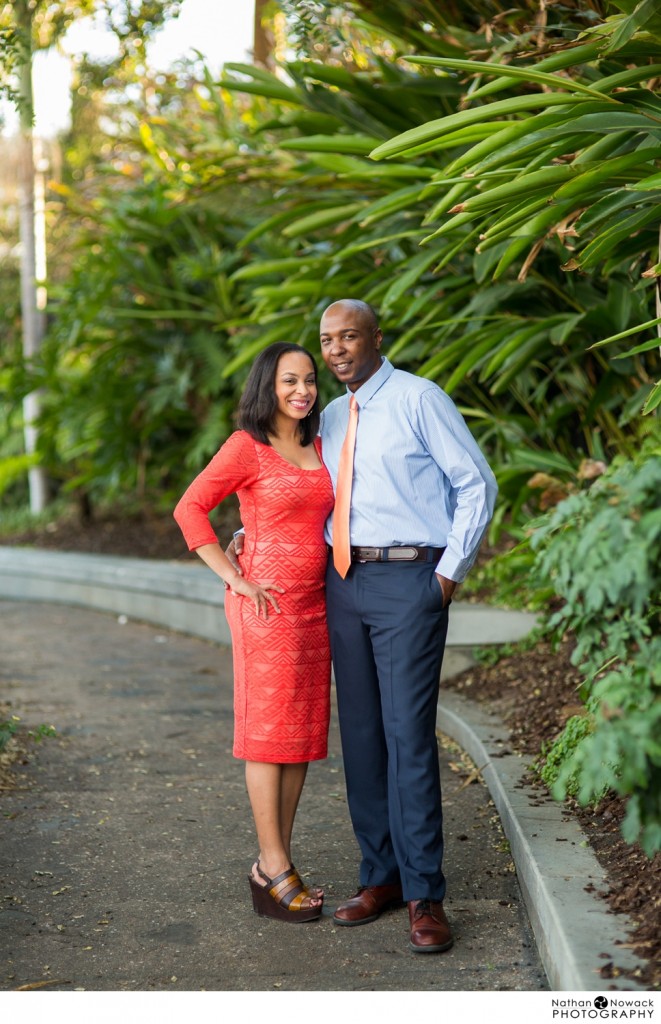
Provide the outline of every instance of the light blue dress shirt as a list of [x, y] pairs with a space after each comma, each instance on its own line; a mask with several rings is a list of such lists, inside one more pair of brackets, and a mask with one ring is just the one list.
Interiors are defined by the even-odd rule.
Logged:
[[[460, 583], [472, 565], [494, 509], [497, 487], [493, 473], [452, 400], [434, 382], [397, 369], [384, 357], [380, 369], [355, 392], [359, 408], [351, 502], [350, 529], [351, 545], [383, 547], [410, 545], [446, 548], [435, 571]], [[328, 404], [322, 414], [321, 429], [323, 457], [335, 487], [339, 457], [348, 422], [349, 392]], [[332, 544], [332, 512], [326, 524], [326, 540]]]

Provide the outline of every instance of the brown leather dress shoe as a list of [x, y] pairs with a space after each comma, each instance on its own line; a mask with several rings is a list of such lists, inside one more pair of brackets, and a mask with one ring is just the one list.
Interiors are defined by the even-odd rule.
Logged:
[[333, 919], [336, 924], [344, 926], [356, 926], [365, 924], [375, 921], [384, 910], [393, 905], [403, 905], [401, 884], [361, 887], [353, 897], [344, 903], [340, 904], [335, 911]]
[[453, 939], [449, 923], [445, 914], [442, 902], [423, 900], [408, 901], [410, 924], [411, 928], [410, 947], [416, 952], [424, 953], [429, 952], [440, 952], [448, 950], [453, 944]]

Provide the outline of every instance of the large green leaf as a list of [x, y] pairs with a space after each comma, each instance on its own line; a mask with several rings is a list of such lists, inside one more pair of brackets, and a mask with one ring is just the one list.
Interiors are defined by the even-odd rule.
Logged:
[[452, 394], [455, 389], [488, 352], [492, 351], [494, 344], [494, 338], [489, 334], [477, 344], [473, 344], [469, 346], [463, 346], [466, 353], [456, 366], [454, 370], [444, 382], [443, 386], [447, 393]]
[[437, 170], [417, 164], [392, 163], [388, 164], [375, 164], [369, 161], [347, 156], [319, 152], [314, 155], [314, 164], [339, 175], [346, 179], [395, 179], [399, 178], [425, 180], [433, 177]]
[[392, 216], [402, 210], [412, 208], [420, 197], [420, 189], [419, 185], [403, 187], [385, 195], [364, 206], [359, 222], [361, 227], [366, 227]]
[[513, 230], [519, 227], [530, 219], [531, 215], [546, 207], [549, 201], [547, 193], [523, 200], [520, 204], [508, 205], [504, 214], [496, 219], [489, 218], [488, 225], [481, 236], [478, 251], [482, 253], [503, 241], [510, 238]]
[[625, 189], [611, 190], [602, 198], [596, 200], [582, 211], [578, 219], [577, 224], [581, 234], [587, 236], [597, 227], [604, 222], [612, 222], [613, 218], [623, 210], [628, 209], [637, 202], [638, 196], [632, 196], [630, 191], [631, 185]]
[[372, 250], [376, 251], [385, 247], [389, 247], [406, 239], [413, 239], [420, 240], [423, 233], [420, 229], [415, 228], [411, 229], [396, 231], [388, 235], [371, 236], [367, 238], [361, 237], [337, 251], [334, 255], [335, 261], [341, 261], [366, 250]]
[[[597, 40], [563, 49], [539, 60], [535, 65], [536, 71], [551, 72], [579, 66], [593, 62], [599, 55], [603, 45]], [[476, 99], [481, 99], [503, 90], [512, 84], [507, 78], [502, 77], [471, 91], [471, 98]]]
[[501, 256], [494, 274], [494, 279], [500, 279], [515, 260], [552, 227], [560, 222], [565, 212], [561, 207], [552, 206], [543, 210], [519, 227], [513, 234], [513, 239]]
[[606, 51], [608, 53], [612, 53], [622, 48], [633, 36], [637, 31], [658, 15], [659, 11], [657, 0], [642, 0], [637, 5], [631, 15], [620, 18]]
[[434, 248], [430, 251], [424, 251], [408, 261], [407, 269], [392, 283], [382, 299], [382, 305], [385, 310], [389, 309], [394, 303], [408, 291], [440, 256], [445, 246]]
[[[661, 316], [637, 325], [626, 330], [613, 335], [599, 341], [589, 347], [595, 349], [599, 348], [638, 333], [651, 327], [656, 326], [661, 324]], [[655, 344], [659, 342], [655, 341]]]
[[543, 321], [536, 321], [518, 330], [514, 330], [504, 343], [498, 346], [489, 360], [484, 366], [480, 375], [480, 380], [485, 381], [492, 377], [509, 360], [516, 354], [521, 352], [523, 344], [531, 339], [548, 338], [553, 328], [567, 319], [566, 314], [561, 314], [555, 317], [550, 317]]
[[643, 81], [653, 80], [661, 74], [661, 64], [649, 64], [634, 68], [630, 68], [605, 77], [595, 84], [594, 90], [598, 92], [612, 91], [633, 85]]
[[599, 264], [616, 249], [619, 243], [630, 238], [633, 234], [648, 224], [661, 221], [661, 204], [657, 203], [646, 209], [639, 210], [598, 234], [596, 238], [585, 247], [577, 257], [573, 258], [567, 266], [567, 269], [589, 269]]
[[625, 352], [615, 356], [614, 359], [626, 359], [632, 356], [657, 349], [661, 349], [661, 337], [657, 337], [639, 345]]
[[405, 58], [412, 63], [451, 69], [475, 73], [482, 75], [493, 75], [521, 80], [527, 83], [534, 82], [547, 88], [580, 93], [590, 96], [597, 95], [594, 90], [575, 80], [547, 73], [528, 66], [524, 67], [501, 63], [497, 64], [488, 62], [419, 56], [410, 56]]
[[262, 97], [268, 99], [295, 104], [300, 104], [301, 100], [295, 91], [276, 80], [269, 82], [262, 81], [256, 82], [244, 82], [223, 78], [219, 84], [224, 89]]
[[453, 208], [450, 212], [462, 212], [477, 213], [490, 211], [504, 205], [511, 200], [521, 200], [521, 198], [529, 197], [540, 191], [552, 194], [554, 189], [561, 183], [576, 177], [576, 171], [569, 165], [552, 165], [541, 170], [519, 176], [504, 184], [498, 185], [470, 197]]
[[[582, 130], [580, 126], [584, 117], [592, 115], [598, 116], [603, 112], [609, 123], [612, 116], [611, 107], [597, 102], [578, 102], [569, 110], [563, 105], [526, 118], [519, 118], [511, 122], [495, 121], [496, 126], [500, 126], [500, 130], [458, 157], [446, 169], [446, 174], [455, 174], [470, 167], [474, 171], [486, 170], [509, 162], [530, 139], [530, 145], [544, 147], [553, 136], [575, 134]], [[589, 129], [596, 135], [602, 131], [597, 125]]]
[[232, 280], [247, 280], [274, 274], [282, 274], [292, 271], [302, 272], [307, 266], [305, 258], [301, 256], [296, 256], [270, 260], [258, 261], [242, 265], [232, 276]]
[[326, 134], [316, 135], [300, 138], [285, 139], [279, 143], [280, 148], [289, 150], [315, 152], [341, 153], [367, 155], [379, 144], [380, 140], [373, 137], [335, 133], [331, 135]]
[[610, 182], [629, 184], [629, 175], [623, 176], [623, 172], [628, 171], [632, 168], [637, 168], [640, 174], [644, 176], [647, 172], [646, 165], [661, 158], [661, 146], [648, 149], [639, 150], [604, 161], [598, 166], [576, 177], [571, 181], [559, 187], [554, 193], [555, 198], [559, 199], [572, 198], [580, 199], [584, 197], [590, 200], [594, 198], [594, 189]]
[[659, 172], [640, 180], [640, 181], [628, 183], [627, 186], [630, 189], [643, 191], [652, 190], [657, 190], [661, 188], [661, 172]]
[[[273, 74], [255, 65], [230, 62], [224, 65], [224, 74], [219, 83], [221, 88], [262, 96], [267, 98], [300, 105], [302, 97], [296, 90], [288, 86]], [[247, 77], [249, 81], [229, 79], [225, 76], [228, 71], [238, 73]]]
[[[375, 160], [405, 155], [408, 151], [421, 144], [435, 140], [448, 132], [467, 127], [484, 120], [486, 112], [484, 106], [476, 109], [464, 110], [450, 116], [431, 121], [426, 124], [403, 133], [377, 147], [370, 155]], [[535, 94], [513, 97], [490, 104], [488, 113], [490, 118], [510, 116], [524, 111], [583, 102], [582, 97], [562, 96], [551, 94]]]
[[654, 386], [645, 403], [643, 413], [648, 414], [658, 409], [661, 404], [661, 380], [654, 385]]
[[515, 352], [506, 362], [506, 367], [491, 386], [490, 390], [493, 395], [503, 394], [511, 385], [529, 365], [531, 361], [541, 348], [548, 346], [548, 339], [546, 333], [538, 331], [526, 340], [522, 340]]
[[332, 207], [309, 214], [295, 220], [283, 229], [283, 234], [289, 238], [299, 237], [329, 226], [333, 226], [352, 217], [361, 211], [365, 204], [361, 201]]

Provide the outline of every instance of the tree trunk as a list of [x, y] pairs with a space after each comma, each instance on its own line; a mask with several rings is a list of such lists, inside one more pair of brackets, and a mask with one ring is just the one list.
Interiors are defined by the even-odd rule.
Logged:
[[[20, 73], [20, 119], [21, 125], [18, 192], [19, 200], [21, 303], [24, 362], [31, 364], [39, 352], [45, 328], [45, 236], [43, 228], [43, 176], [41, 168], [36, 174], [33, 131], [32, 52], [32, 34], [31, 11], [27, 0], [18, 0], [15, 7], [15, 17], [25, 46], [26, 58]], [[32, 392], [23, 400], [25, 450], [29, 455], [36, 450], [38, 439], [38, 419], [41, 401], [39, 392]], [[30, 509], [35, 513], [42, 511], [48, 503], [48, 490], [46, 474], [42, 467], [36, 466], [29, 470]]]
[[264, 12], [270, 0], [255, 0], [253, 38], [253, 62], [271, 71], [275, 71], [275, 63], [273, 55], [273, 39], [270, 33], [264, 25]]

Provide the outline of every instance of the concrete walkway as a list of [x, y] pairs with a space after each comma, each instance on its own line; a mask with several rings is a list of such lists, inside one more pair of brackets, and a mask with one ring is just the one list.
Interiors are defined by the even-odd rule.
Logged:
[[[246, 879], [255, 842], [240, 764], [231, 757], [232, 692], [230, 652], [199, 634], [222, 623], [222, 590], [204, 567], [0, 548], [0, 695], [31, 728], [51, 720], [58, 730], [21, 771], [18, 790], [3, 794], [4, 834], [1, 858], [7, 885], [0, 911], [1, 989], [44, 983], [50, 988], [125, 991], [263, 991], [272, 989], [347, 991], [593, 991], [636, 986], [600, 979], [599, 970], [606, 962], [628, 969], [637, 962], [619, 943], [627, 940], [626, 919], [606, 914], [604, 902], [584, 888], [603, 886], [602, 872], [572, 820], [564, 821], [560, 807], [524, 789], [522, 761], [508, 752], [501, 725], [475, 707], [444, 695], [439, 706], [439, 728], [469, 752], [490, 789], [475, 777], [460, 750], [444, 740], [441, 747], [449, 887], [446, 906], [456, 935], [456, 947], [441, 956], [420, 957], [408, 952], [406, 912], [392, 912], [366, 928], [340, 930], [330, 919], [293, 929], [252, 915]], [[333, 717], [330, 757], [311, 767], [300, 813], [297, 867], [326, 890], [328, 907], [355, 890], [358, 856], [346, 809], [339, 742]], [[502, 641], [526, 634], [532, 620], [456, 603], [445, 673], [470, 663], [469, 642]], [[158, 621], [158, 614], [194, 637], [133, 621], [134, 616]], [[197, 602], [196, 631], [175, 616]], [[68, 603], [112, 608], [112, 616]]]

